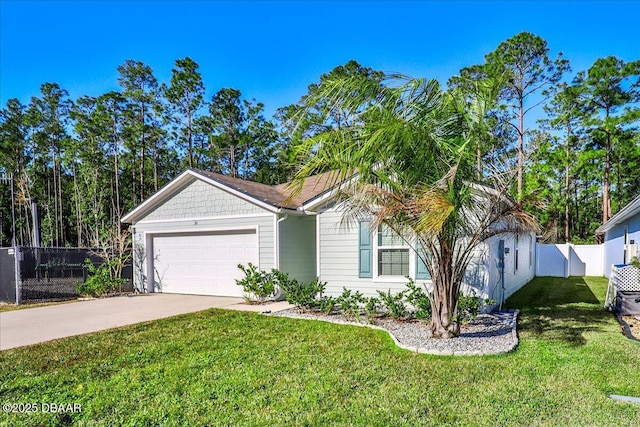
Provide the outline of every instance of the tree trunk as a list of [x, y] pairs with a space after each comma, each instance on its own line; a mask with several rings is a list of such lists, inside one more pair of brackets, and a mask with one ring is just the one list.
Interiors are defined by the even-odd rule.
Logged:
[[192, 125], [192, 115], [190, 110], [188, 110], [187, 113], [187, 130], [188, 146], [189, 164], [189, 168], [193, 168], [193, 148]]
[[609, 194], [610, 178], [610, 152], [611, 144], [610, 139], [610, 135], [607, 131], [606, 136], [605, 159], [604, 167], [603, 190], [603, 200], [602, 211], [603, 215], [602, 220], [603, 224], [607, 222], [611, 215], [611, 211]]
[[158, 138], [154, 136], [154, 141], [153, 162], [153, 176], [154, 192], [158, 192], [158, 158], [159, 160], [158, 151], [159, 151], [158, 146]]
[[82, 248], [82, 223], [83, 225], [82, 216], [82, 210], [80, 206], [80, 192], [77, 180], [78, 173], [76, 167], [76, 163], [74, 160], [73, 164], [73, 180], [75, 200], [76, 218], [77, 245], [77, 246]]
[[[59, 220], [61, 244], [60, 246], [65, 246], [67, 241], [65, 234], [64, 220], [63, 205], [63, 194], [61, 176], [61, 165], [59, 162], [58, 167], [58, 190], [59, 216]], [[58, 158], [60, 158], [60, 153], [58, 153]]]
[[460, 328], [456, 318], [456, 313], [458, 302], [458, 296], [457, 287], [454, 283], [453, 264], [453, 252], [448, 246], [446, 242], [440, 242], [440, 257], [437, 276], [434, 279], [434, 284], [433, 293], [430, 297], [432, 309], [432, 318], [430, 324], [431, 333], [433, 338], [451, 338], [459, 336], [460, 332]]
[[[54, 218], [53, 222], [54, 230], [53, 236], [54, 241], [52, 246], [60, 247], [59, 240], [58, 218], [59, 214], [58, 210], [57, 191], [57, 178], [56, 180], [57, 172], [57, 160], [56, 155], [54, 150], [53, 157], [53, 191], [54, 213]], [[51, 201], [51, 196], [49, 196], [49, 200]]]
[[523, 99], [521, 96], [519, 100], [518, 123], [518, 146], [517, 183], [517, 198], [520, 202], [523, 198], [523, 178], [524, 156], [524, 126], [523, 122], [524, 112]]
[[140, 189], [140, 202], [144, 201], [145, 193], [144, 183], [145, 167], [145, 121], [144, 117], [145, 107], [144, 103], [142, 103], [141, 108], [141, 116], [140, 116], [142, 132], [141, 138], [140, 155], [140, 164], [139, 174], [140, 183], [139, 181]]
[[230, 160], [230, 173], [232, 177], [236, 177], [237, 175], [236, 162], [235, 156], [236, 152], [236, 147], [235, 145], [231, 145], [229, 150]]
[[119, 224], [121, 217], [120, 198], [119, 175], [119, 148], [116, 126], [114, 122], [114, 169], [115, 191], [115, 216]]
[[567, 124], [567, 130], [565, 152], [566, 157], [565, 170], [565, 243], [569, 243], [570, 237], [570, 208], [569, 204], [570, 198], [570, 181], [569, 177], [570, 169], [570, 147], [571, 129], [571, 125]]

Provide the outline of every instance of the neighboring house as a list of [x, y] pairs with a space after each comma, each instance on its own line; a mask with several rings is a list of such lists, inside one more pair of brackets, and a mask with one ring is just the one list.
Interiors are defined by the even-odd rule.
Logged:
[[611, 269], [612, 265], [625, 264], [629, 263], [633, 257], [637, 256], [637, 249], [640, 238], [640, 196], [639, 196], [613, 216], [604, 224], [597, 229], [595, 233], [604, 234], [604, 276], [610, 277]]
[[[326, 294], [338, 295], [344, 287], [372, 296], [377, 294], [376, 290], [402, 291], [408, 276], [420, 283], [430, 283], [428, 272], [414, 251], [395, 235], [382, 227], [371, 232], [368, 222], [345, 223], [340, 205], [335, 203], [337, 188], [326, 188], [330, 177], [327, 173], [307, 178], [299, 194], [290, 198], [286, 184], [271, 186], [198, 170], [187, 170], [123, 218], [122, 222], [132, 224], [134, 239], [134, 280], [137, 286], [149, 292], [160, 292], [231, 296], [242, 296], [242, 290], [234, 281], [243, 276], [237, 265], [251, 262], [263, 270], [277, 268], [302, 281], [318, 279], [327, 283]], [[509, 235], [490, 238], [479, 252], [468, 272], [466, 294], [471, 286], [478, 296], [495, 299], [506, 298], [533, 278], [535, 236], [531, 234]], [[501, 289], [500, 252], [504, 252], [504, 293]]]

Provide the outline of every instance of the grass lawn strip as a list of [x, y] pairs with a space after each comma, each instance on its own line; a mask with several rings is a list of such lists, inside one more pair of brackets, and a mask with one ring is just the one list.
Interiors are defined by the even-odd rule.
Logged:
[[538, 278], [507, 301], [508, 308], [521, 309], [519, 324], [520, 343], [516, 352], [498, 356], [464, 357], [421, 355], [399, 349], [385, 332], [366, 328], [221, 310], [211, 310], [0, 352], [0, 402], [81, 403], [82, 413], [0, 413], [0, 426], [72, 425], [111, 426], [198, 426], [202, 425], [285, 426], [410, 426], [421, 425], [640, 426], [640, 405], [610, 400], [609, 395], [640, 396], [640, 343], [626, 339], [614, 317], [601, 309], [607, 282], [600, 278]]
[[73, 299], [69, 300], [59, 301], [54, 301], [42, 303], [35, 303], [15, 304], [0, 302], [0, 313], [5, 312], [26, 309], [41, 307], [55, 305], [65, 304], [69, 303], [78, 302], [78, 299]]

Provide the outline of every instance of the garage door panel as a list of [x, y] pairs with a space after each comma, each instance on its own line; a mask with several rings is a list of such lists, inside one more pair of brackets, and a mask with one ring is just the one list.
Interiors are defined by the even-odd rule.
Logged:
[[258, 253], [257, 236], [254, 229], [240, 232], [188, 234], [173, 234], [154, 236], [153, 240], [154, 256], [154, 267], [156, 271], [156, 287], [158, 292], [230, 296], [242, 296], [242, 290], [234, 281], [243, 277], [243, 273], [236, 267], [240, 263], [245, 264], [249, 263], [258, 264]]

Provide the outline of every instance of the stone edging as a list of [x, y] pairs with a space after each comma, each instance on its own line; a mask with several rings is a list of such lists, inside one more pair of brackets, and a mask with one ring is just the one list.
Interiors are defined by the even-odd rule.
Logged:
[[[489, 351], [456, 351], [429, 349], [413, 346], [403, 345], [393, 334], [393, 333], [385, 328], [375, 325], [364, 323], [360, 323], [337, 320], [323, 318], [319, 317], [314, 319], [306, 318], [306, 320], [314, 320], [323, 321], [329, 323], [367, 327], [377, 330], [381, 330], [387, 332], [395, 344], [399, 348], [421, 354], [425, 354], [447, 356], [480, 356], [504, 354], [514, 351], [517, 347], [519, 341], [517, 333], [517, 319], [520, 311], [517, 309], [513, 311], [512, 329], [511, 333], [514, 343], [509, 349], [495, 352]], [[272, 314], [278, 316], [278, 313]]]
[[620, 313], [615, 313], [614, 316], [622, 327], [625, 335], [627, 338], [636, 341], [640, 341], [640, 339], [636, 338], [631, 331], [630, 327], [629, 326]]

